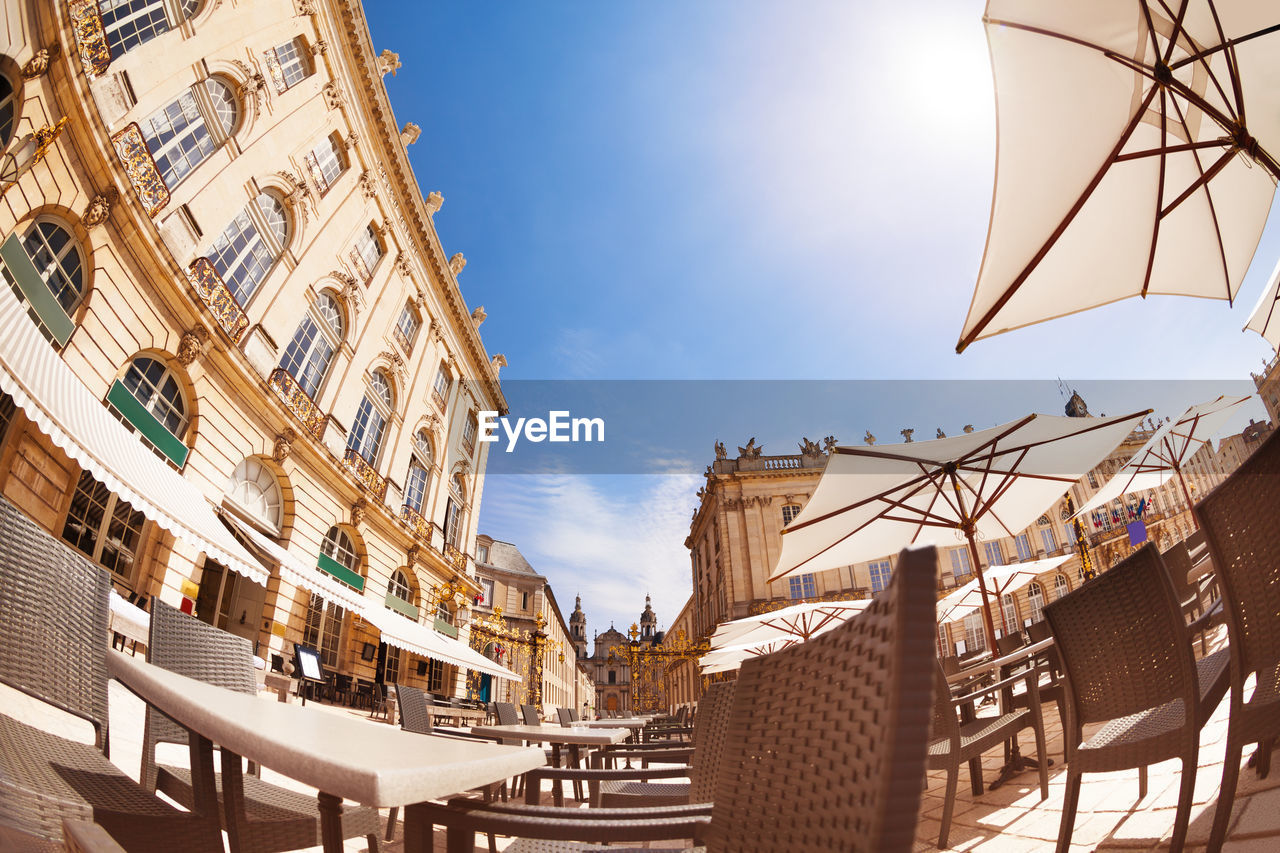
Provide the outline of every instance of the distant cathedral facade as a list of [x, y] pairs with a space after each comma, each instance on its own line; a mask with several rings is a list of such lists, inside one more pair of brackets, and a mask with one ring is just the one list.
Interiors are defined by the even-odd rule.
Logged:
[[[594, 635], [594, 650], [589, 654], [584, 615], [579, 597], [570, 620], [570, 631], [579, 660], [593, 677], [596, 687], [597, 708], [593, 709], [597, 714], [604, 711], [629, 711], [636, 707], [639, 691], [644, 691], [643, 704], [650, 705], [656, 700], [659, 707], [665, 707], [665, 696], [651, 695], [655, 690], [661, 694], [661, 684], [633, 684], [630, 652], [632, 637], [616, 629], [612, 624], [607, 631]], [[644, 608], [637, 623], [630, 627], [635, 639], [636, 651], [648, 650], [662, 643], [664, 634], [657, 627], [657, 618], [652, 608], [650, 596], [646, 595]]]

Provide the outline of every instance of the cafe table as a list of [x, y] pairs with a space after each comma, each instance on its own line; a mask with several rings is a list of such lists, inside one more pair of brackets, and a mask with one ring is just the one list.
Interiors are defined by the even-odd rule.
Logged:
[[[421, 803], [522, 774], [545, 764], [545, 753], [535, 747], [507, 746], [411, 733], [312, 708], [269, 701], [195, 680], [112, 650], [108, 658], [109, 673], [139, 697], [190, 731], [203, 758], [192, 772], [206, 774], [208, 790], [213, 790], [211, 744], [222, 749], [223, 785], [238, 785], [242, 757], [318, 790], [324, 853], [337, 853], [343, 849], [341, 815], [343, 798], [374, 807], [405, 806], [405, 851], [431, 850], [431, 827]], [[232, 853], [239, 849], [238, 840], [232, 836]], [[228, 804], [239, 795], [223, 797]]]
[[[531, 743], [550, 744], [552, 751], [552, 762], [554, 766], [561, 766], [561, 746], [569, 747], [569, 767], [580, 767], [580, 746], [605, 746], [622, 742], [630, 736], [630, 730], [622, 727], [588, 728], [575, 722], [575, 727], [565, 727], [557, 725], [494, 725], [474, 726], [469, 730], [475, 735], [505, 739], [518, 739]], [[579, 783], [575, 782], [575, 792]]]
[[638, 741], [638, 732], [648, 724], [649, 720], [639, 717], [620, 718], [593, 720], [581, 720], [572, 722], [569, 727], [583, 727], [592, 729], [615, 728], [623, 728], [628, 730], [627, 741], [632, 742]]

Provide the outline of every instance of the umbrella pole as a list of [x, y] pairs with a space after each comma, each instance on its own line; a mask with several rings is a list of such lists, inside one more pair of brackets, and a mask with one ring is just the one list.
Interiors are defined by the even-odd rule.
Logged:
[[984, 569], [980, 563], [973, 530], [972, 523], [966, 525], [965, 533], [978, 579], [978, 583], [981, 596], [984, 621], [988, 642], [988, 647], [994, 657], [998, 656], [996, 650], [996, 640], [994, 622], [988, 593], [983, 574]]
[[1190, 513], [1194, 529], [1199, 530], [1200, 526], [1193, 502], [1186, 483], [1180, 466], [1175, 461], [1174, 469], [1177, 476]]

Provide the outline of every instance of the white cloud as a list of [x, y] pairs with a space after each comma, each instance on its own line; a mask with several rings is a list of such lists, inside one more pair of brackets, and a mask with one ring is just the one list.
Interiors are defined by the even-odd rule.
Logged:
[[668, 627], [690, 594], [689, 556], [683, 545], [701, 477], [688, 474], [672, 475], [628, 475], [621, 479], [584, 475], [493, 475], [487, 478], [481, 532], [516, 545], [539, 573], [548, 578], [567, 620], [576, 594], [582, 595], [589, 637], [608, 628], [611, 622], [622, 632], [638, 619], [648, 592], [662, 628]]

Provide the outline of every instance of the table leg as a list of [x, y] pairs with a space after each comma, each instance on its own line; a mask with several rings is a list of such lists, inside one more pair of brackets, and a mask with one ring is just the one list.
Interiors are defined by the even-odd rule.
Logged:
[[[188, 729], [189, 753], [191, 771], [193, 804], [192, 812], [199, 815], [205, 819], [213, 836], [221, 838], [221, 823], [219, 817], [218, 800], [212, 754], [213, 747], [210, 740]], [[233, 846], [232, 853], [238, 853]]]
[[233, 852], [248, 848], [249, 842], [241, 817], [245, 814], [244, 805], [242, 762], [239, 756], [222, 747], [221, 752], [223, 816], [224, 825], [228, 834], [230, 848]]
[[407, 805], [404, 810], [404, 853], [431, 853], [433, 848], [432, 843], [433, 828], [425, 804], [418, 803]]
[[[569, 746], [569, 766], [573, 768], [579, 768], [581, 759], [580, 748], [576, 743]], [[572, 786], [575, 798], [581, 803], [583, 797], [582, 784], [580, 780], [574, 780]]]
[[321, 840], [325, 853], [342, 853], [343, 847], [343, 837], [341, 820], [342, 810], [342, 798], [322, 792], [321, 791], [318, 795], [319, 808], [321, 819]]

